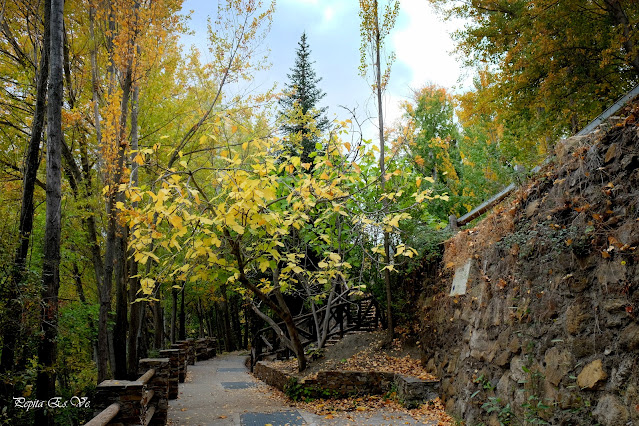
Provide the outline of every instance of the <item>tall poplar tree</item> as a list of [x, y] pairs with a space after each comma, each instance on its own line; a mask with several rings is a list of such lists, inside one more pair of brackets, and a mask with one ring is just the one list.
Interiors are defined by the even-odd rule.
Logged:
[[[42, 289], [44, 311], [42, 319], [43, 336], [38, 349], [38, 357], [41, 368], [38, 372], [36, 394], [38, 400], [47, 400], [54, 396], [56, 377], [54, 367], [56, 362], [57, 348], [58, 297], [60, 282], [61, 202], [62, 198], [61, 183], [61, 146], [63, 142], [62, 123], [63, 81], [63, 43], [64, 25], [63, 20], [64, 0], [52, 0], [50, 4], [50, 63], [47, 112], [47, 126], [46, 213], [42, 276], [43, 291]], [[45, 415], [45, 410], [37, 410], [36, 425], [53, 424], [53, 418], [50, 411]]]
[[[387, 58], [385, 68], [382, 73], [382, 51], [384, 44], [384, 40], [390, 33], [395, 24], [400, 5], [399, 1], [389, 1], [381, 10], [378, 0], [360, 0], [359, 15], [361, 19], [360, 26], [362, 39], [360, 49], [360, 76], [366, 77], [369, 65], [375, 78], [371, 86], [376, 97], [378, 112], [379, 147], [380, 151], [379, 158], [380, 177], [379, 182], [380, 192], [384, 193], [386, 188], [385, 149], [383, 108], [382, 96], [389, 80], [391, 66], [394, 59], [394, 54]], [[388, 340], [391, 341], [394, 337], [394, 326], [392, 312], [392, 296], [390, 274], [390, 269], [384, 268], [384, 276], [387, 304]], [[391, 262], [390, 251], [390, 238], [389, 231], [384, 231], [384, 263], [389, 267]], [[383, 209], [385, 214], [389, 212], [388, 199], [383, 198]]]
[[328, 129], [330, 123], [325, 114], [328, 107], [318, 107], [320, 100], [326, 95], [317, 85], [323, 78], [317, 77], [313, 67], [314, 62], [310, 60], [310, 51], [305, 32], [301, 36], [296, 53], [297, 55], [294, 66], [291, 70], [291, 74], [287, 74], [290, 81], [285, 86], [286, 95], [278, 101], [281, 109], [280, 114], [283, 121], [281, 129], [285, 134], [291, 136], [298, 135], [300, 139], [291, 138], [295, 141], [299, 140], [299, 145], [295, 142], [291, 143], [287, 148], [290, 154], [299, 156], [304, 164], [310, 162], [310, 154], [315, 150], [318, 139], [318, 132], [322, 132]]

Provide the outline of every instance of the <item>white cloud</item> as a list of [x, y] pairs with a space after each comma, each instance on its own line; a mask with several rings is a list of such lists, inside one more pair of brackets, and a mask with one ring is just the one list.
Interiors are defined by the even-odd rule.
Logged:
[[323, 11], [324, 23], [330, 23], [333, 19], [335, 14], [335, 10], [330, 6], [326, 6]]
[[428, 83], [434, 83], [451, 89], [456, 84], [460, 74], [458, 65], [453, 55], [454, 45], [450, 35], [460, 24], [442, 22], [428, 2], [423, 0], [406, 0], [401, 3], [400, 18], [397, 29], [392, 37], [394, 50], [397, 56], [397, 62], [403, 64], [410, 69], [412, 75], [410, 79], [410, 87], [416, 89]]

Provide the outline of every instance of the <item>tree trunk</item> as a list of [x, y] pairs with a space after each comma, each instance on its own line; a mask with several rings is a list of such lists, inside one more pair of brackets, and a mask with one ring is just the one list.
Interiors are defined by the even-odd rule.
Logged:
[[177, 326], [176, 322], [177, 320], [178, 298], [178, 289], [174, 287], [171, 288], [172, 300], [171, 326], [170, 331], [170, 338], [171, 344], [176, 344], [176, 336]]
[[[164, 347], [165, 334], [164, 336], [164, 322], [162, 306], [160, 301], [158, 301], [153, 303], [152, 308], [153, 306], [154, 327], [155, 331], [154, 338], [154, 347], [157, 351]], [[159, 299], [160, 294], [158, 294]]]
[[225, 351], [230, 352], [234, 350], [232, 338], [232, 333], [230, 323], [228, 302], [225, 287], [223, 287], [223, 298], [221, 304], [223, 325], [224, 333]]
[[199, 329], [198, 337], [201, 338], [205, 338], [204, 321], [205, 321], [203, 308], [202, 310], [201, 298], [198, 297], [196, 308], [197, 309], [197, 313]]
[[247, 305], [246, 303], [243, 303], [243, 309], [245, 322], [244, 327], [243, 341], [242, 346], [245, 350], [249, 348], [249, 336], [251, 333], [251, 326], [252, 322], [250, 321], [251, 315], [248, 310]]
[[231, 297], [231, 322], [233, 330], [234, 343], [235, 349], [240, 349], [242, 342], [242, 336], [240, 319], [239, 312], [239, 297]]
[[[38, 348], [39, 369], [36, 382], [36, 396], [38, 400], [46, 401], [55, 396], [55, 366], [57, 351], [58, 294], [60, 282], [59, 272], [61, 225], [61, 164], [62, 126], [61, 113], [63, 98], [63, 20], [64, 0], [51, 0], [50, 19], [50, 76], [48, 92], [49, 96], [47, 111], [48, 129], [47, 155], [46, 212], [45, 236], [43, 248], [43, 266], [42, 275], [44, 311], [42, 321], [43, 336]], [[37, 425], [53, 424], [53, 410], [36, 410], [36, 423]]]
[[[128, 356], [129, 376], [133, 377], [137, 374], [139, 357], [138, 356], [138, 348], [142, 333], [145, 302], [136, 302], [140, 286], [140, 282], [138, 276], [138, 264], [134, 259], [132, 251], [129, 251], [129, 292], [130, 314], [130, 327], [128, 343]], [[137, 84], [133, 90], [131, 114], [131, 175], [130, 179], [132, 187], [139, 187], [139, 182], [138, 169], [139, 165], [134, 159], [138, 154], [138, 136], [139, 88]], [[132, 209], [138, 208], [138, 201], [132, 203]], [[135, 238], [132, 231], [131, 239]]]
[[23, 169], [23, 186], [21, 208], [19, 224], [19, 242], [15, 255], [11, 278], [4, 284], [0, 296], [7, 304], [7, 311], [4, 316], [2, 327], [2, 348], [0, 360], [0, 374], [12, 370], [14, 366], [15, 354], [15, 345], [17, 341], [20, 329], [21, 308], [18, 297], [18, 287], [23, 280], [25, 271], [30, 238], [33, 226], [34, 205], [33, 197], [40, 160], [40, 147], [44, 125], [49, 70], [50, 18], [50, 0], [46, 0], [44, 7], [44, 31], [41, 57], [37, 77], [37, 82], [35, 110], [31, 128], [31, 133], [27, 147]]
[[[378, 0], [374, 2], [375, 13], [375, 28], [376, 34], [375, 47], [376, 63], [375, 67], [376, 79], [376, 90], [378, 109], [379, 143], [380, 147], [380, 190], [382, 194], [385, 192], [385, 152], [384, 127], [382, 96], [381, 59], [381, 37], [379, 27]], [[394, 337], [394, 327], [392, 311], [392, 294], [390, 272], [387, 267], [384, 271], [384, 281], [386, 290], [388, 339], [390, 342]], [[384, 231], [384, 262], [387, 266], [390, 265], [390, 238], [389, 233]], [[383, 198], [383, 213], [388, 214], [388, 198]]]
[[[128, 299], [127, 284], [128, 280], [126, 255], [127, 235], [126, 229], [118, 223], [115, 254], [115, 262], [116, 306], [116, 315], [113, 333], [113, 346], [115, 358], [114, 373], [114, 378], [123, 380], [128, 378], [127, 363], [127, 359]], [[124, 194], [120, 192], [116, 199], [120, 202], [124, 201]]]
[[181, 296], [180, 307], [179, 330], [179, 340], [186, 340], [186, 326], [185, 303], [185, 289], [186, 283], [183, 283], [182, 288], [180, 292]]
[[217, 329], [218, 347], [222, 350], [226, 350], [226, 344], [227, 338], [225, 334], [224, 323], [224, 317], [223, 310], [219, 303], [216, 302], [215, 315], [215, 324]]
[[[108, 259], [106, 254], [102, 264], [103, 268], [100, 272], [101, 278], [97, 283], [98, 287], [99, 307], [97, 355], [97, 381], [99, 383], [107, 379], [109, 375], [108, 369], [109, 351], [108, 320], [108, 316], [110, 309], [111, 282], [105, 283], [105, 276], [108, 260], [112, 262], [112, 259]], [[97, 47], [98, 43], [94, 32], [95, 8], [90, 6], [89, 15], [89, 29], [90, 37], [92, 41], [91, 55], [91, 69], [93, 93], [92, 92], [93, 100], [94, 126], [96, 130], [96, 137], [98, 145], [102, 143], [100, 118], [99, 109], [99, 102], [97, 68]], [[88, 160], [88, 156], [83, 155], [83, 169], [85, 165], [84, 159]], [[92, 256], [97, 254], [92, 249]], [[84, 173], [88, 173], [85, 167]], [[96, 276], [99, 274], [96, 269]]]

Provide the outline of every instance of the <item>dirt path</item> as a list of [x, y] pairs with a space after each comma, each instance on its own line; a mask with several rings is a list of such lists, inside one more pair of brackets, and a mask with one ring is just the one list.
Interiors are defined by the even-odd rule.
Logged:
[[219, 356], [207, 361], [199, 362], [188, 367], [187, 382], [179, 385], [179, 398], [170, 402], [169, 411], [169, 424], [175, 426], [242, 425], [248, 426], [283, 425], [295, 426], [300, 425], [367, 425], [422, 424], [407, 416], [399, 416], [395, 413], [373, 412], [352, 414], [350, 419], [330, 419], [288, 406], [281, 398], [277, 398], [270, 388], [250, 375], [244, 365], [245, 355], [236, 352]]

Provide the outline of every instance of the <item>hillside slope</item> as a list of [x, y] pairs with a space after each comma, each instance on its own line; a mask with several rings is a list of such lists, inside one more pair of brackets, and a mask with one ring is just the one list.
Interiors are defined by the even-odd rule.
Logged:
[[[422, 298], [422, 342], [425, 348], [423, 361], [431, 372], [442, 379], [442, 398], [448, 410], [470, 424], [519, 424], [544, 421], [551, 424], [616, 425], [639, 424], [639, 249], [639, 106], [634, 106], [624, 119], [603, 127], [586, 136], [570, 138], [557, 144], [555, 161], [519, 190], [514, 198], [499, 207], [473, 229], [462, 231], [447, 242], [438, 285]], [[461, 277], [465, 264], [471, 265], [464, 295], [449, 296], [455, 272]]]

